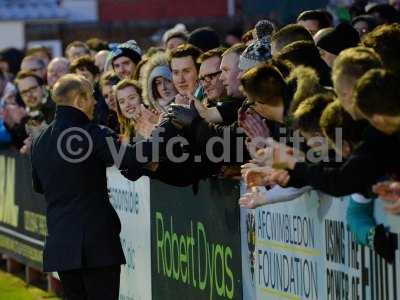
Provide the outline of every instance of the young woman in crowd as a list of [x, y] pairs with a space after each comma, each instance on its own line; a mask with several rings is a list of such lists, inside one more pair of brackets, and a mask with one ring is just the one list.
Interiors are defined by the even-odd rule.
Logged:
[[141, 97], [142, 89], [139, 83], [136, 81], [125, 79], [116, 84], [113, 89], [117, 105], [117, 112], [120, 128], [121, 137], [126, 141], [131, 142], [137, 137], [148, 138], [159, 120], [159, 114], [156, 113], [146, 108]]
[[177, 92], [172, 81], [172, 75], [167, 54], [163, 53], [155, 53], [149, 60], [143, 72], [143, 89], [142, 94], [144, 103], [150, 107], [159, 111], [160, 112], [167, 112], [169, 105], [173, 102]]

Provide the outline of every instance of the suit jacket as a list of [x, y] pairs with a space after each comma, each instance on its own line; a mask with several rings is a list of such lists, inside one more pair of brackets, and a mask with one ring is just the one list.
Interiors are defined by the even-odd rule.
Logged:
[[[34, 189], [38, 192], [44, 194], [47, 204], [47, 219], [48, 235], [45, 243], [43, 263], [45, 272], [56, 271], [62, 271], [85, 268], [101, 267], [124, 264], [125, 260], [119, 237], [121, 226], [118, 216], [110, 203], [107, 187], [106, 168], [113, 165], [114, 161], [111, 148], [119, 151], [121, 146], [116, 136], [110, 129], [94, 124], [80, 110], [67, 106], [58, 106], [55, 119], [33, 142], [31, 155]], [[122, 159], [119, 168], [126, 171], [129, 167], [130, 179], [135, 180], [143, 175], [143, 168], [148, 162], [139, 162], [136, 155], [139, 143], [133, 146], [128, 145]], [[151, 141], [145, 141], [140, 144], [143, 155], [151, 160]], [[110, 140], [114, 146], [109, 146]], [[79, 138], [72, 136], [79, 134]]]

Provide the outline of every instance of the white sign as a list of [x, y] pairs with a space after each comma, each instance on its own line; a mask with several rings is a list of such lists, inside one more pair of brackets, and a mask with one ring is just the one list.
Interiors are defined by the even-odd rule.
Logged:
[[151, 300], [152, 296], [151, 289], [151, 244], [150, 221], [150, 179], [147, 177], [142, 177], [134, 182], [130, 181], [123, 177], [117, 169], [115, 167], [107, 169], [108, 188], [111, 196], [110, 201], [120, 217], [122, 228], [120, 237], [126, 259], [126, 263], [121, 270], [120, 295], [119, 300]]
[[[254, 276], [255, 260], [255, 210], [249, 209], [241, 208], [240, 213], [241, 227], [241, 242], [242, 264], [242, 277], [243, 299], [250, 300], [255, 299], [255, 292], [256, 292]], [[244, 188], [244, 184], [241, 184], [241, 194], [245, 194]]]
[[[388, 217], [382, 211], [382, 202], [376, 199], [374, 209], [376, 224], [382, 223], [389, 227], [396, 242], [395, 260], [393, 264], [388, 263], [369, 248], [359, 245], [347, 227], [346, 212], [350, 197], [334, 198], [315, 191], [311, 191], [292, 201], [288, 202], [263, 206], [253, 210], [241, 209], [242, 241], [243, 291], [244, 299], [304, 299], [317, 300], [322, 299], [375, 300], [382, 299], [397, 299], [400, 295], [400, 277], [397, 273], [400, 267], [399, 258], [399, 217]], [[255, 294], [250, 292], [253, 287]]]

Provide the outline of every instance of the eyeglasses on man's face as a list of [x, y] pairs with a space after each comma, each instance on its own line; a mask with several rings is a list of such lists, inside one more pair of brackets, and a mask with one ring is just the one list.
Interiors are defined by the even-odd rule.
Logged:
[[203, 83], [206, 82], [211, 82], [217, 75], [221, 74], [221, 72], [219, 69], [218, 71], [208, 74], [203, 75], [199, 77], [199, 81]]
[[34, 85], [36, 86], [33, 86], [22, 91], [20, 91], [20, 95], [23, 96], [27, 96], [25, 95], [31, 94], [37, 90], [40, 86], [38, 85]]

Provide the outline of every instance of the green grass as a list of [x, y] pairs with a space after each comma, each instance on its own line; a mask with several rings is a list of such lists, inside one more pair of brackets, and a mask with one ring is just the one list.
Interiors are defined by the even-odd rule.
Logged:
[[57, 300], [61, 299], [56, 297], [52, 294], [47, 293], [44, 291], [32, 286], [28, 286], [23, 280], [19, 278], [0, 270], [0, 300]]

